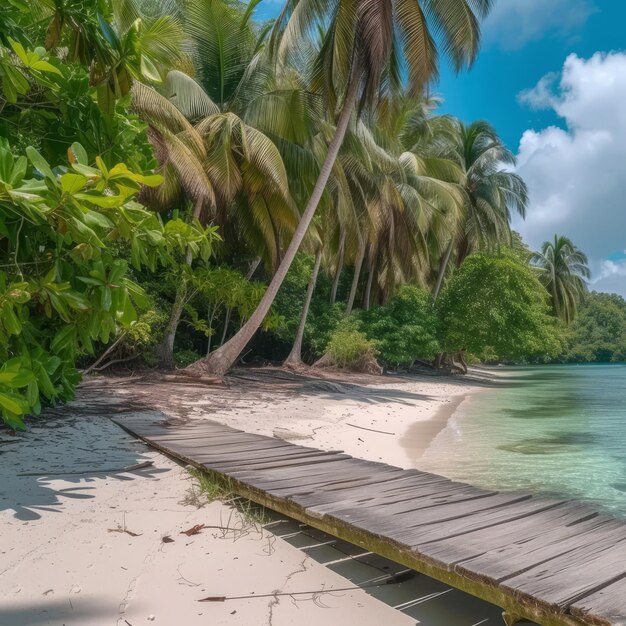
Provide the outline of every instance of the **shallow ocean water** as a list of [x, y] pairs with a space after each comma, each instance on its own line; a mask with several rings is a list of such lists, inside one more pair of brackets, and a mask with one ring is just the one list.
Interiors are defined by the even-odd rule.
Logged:
[[621, 516], [626, 516], [626, 364], [602, 364], [498, 368], [503, 383], [466, 398], [417, 463], [419, 468], [485, 488], [506, 491], [529, 491], [536, 494], [587, 501]]

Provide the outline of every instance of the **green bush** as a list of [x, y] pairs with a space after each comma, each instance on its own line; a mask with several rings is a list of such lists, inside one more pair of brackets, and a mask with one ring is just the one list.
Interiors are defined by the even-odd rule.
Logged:
[[418, 359], [432, 359], [440, 349], [438, 338], [438, 322], [430, 295], [425, 291], [415, 286], [406, 285], [399, 289], [397, 293], [383, 306], [361, 313], [362, 329], [370, 339], [376, 339], [381, 359], [389, 365], [409, 364]]
[[528, 359], [559, 354], [562, 349], [562, 330], [557, 322], [550, 314], [547, 292], [533, 271], [527, 264], [511, 253], [503, 253], [498, 255], [476, 254], [467, 258], [455, 272], [438, 302], [443, 334], [444, 349], [450, 353], [463, 349], [483, 359], [511, 360]]
[[204, 356], [194, 350], [184, 349], [186, 350], [179, 350], [174, 353], [174, 359], [176, 367], [180, 368], [184, 368], [193, 363], [197, 361]]
[[375, 360], [378, 353], [377, 348], [377, 342], [368, 338], [366, 334], [359, 329], [360, 324], [356, 318], [350, 317], [342, 321], [331, 335], [330, 340], [327, 346], [327, 352], [335, 364], [340, 367], [361, 369], [361, 365]]

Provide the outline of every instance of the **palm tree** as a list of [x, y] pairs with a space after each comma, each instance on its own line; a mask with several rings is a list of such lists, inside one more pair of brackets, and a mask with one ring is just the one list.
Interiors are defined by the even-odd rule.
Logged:
[[321, 28], [325, 30], [320, 53], [315, 64], [315, 80], [324, 90], [330, 110], [337, 113], [334, 134], [329, 144], [324, 163], [290, 244], [258, 308], [235, 336], [208, 357], [191, 366], [192, 370], [222, 375], [233, 365], [244, 348], [261, 325], [271, 306], [313, 218], [333, 169], [351, 119], [360, 100], [359, 110], [373, 108], [382, 92], [399, 85], [402, 69], [407, 68], [409, 90], [417, 96], [426, 84], [438, 74], [437, 47], [431, 31], [435, 28], [443, 50], [458, 70], [473, 63], [477, 55], [480, 36], [479, 19], [487, 16], [493, 0], [440, 0], [436, 2], [420, 0], [336, 0], [332, 2], [312, 2], [305, 0], [286, 0], [284, 9], [276, 21], [272, 37], [272, 45], [279, 63], [284, 63], [306, 39]]
[[[262, 257], [268, 270], [273, 271], [280, 262], [283, 243], [296, 228], [298, 217], [289, 189], [289, 179], [281, 153], [274, 141], [281, 141], [281, 148], [289, 154], [290, 128], [313, 127], [309, 118], [312, 107], [304, 106], [286, 112], [278, 119], [273, 108], [265, 105], [267, 98], [275, 105], [280, 98], [293, 100], [299, 89], [281, 89], [279, 95], [267, 85], [276, 82], [263, 51], [264, 33], [258, 33], [250, 20], [253, 3], [248, 6], [218, 0], [208, 3], [194, 0], [186, 6], [186, 28], [192, 37], [192, 57], [198, 65], [198, 81], [181, 70], [170, 70], [157, 90], [136, 81], [133, 90], [133, 107], [149, 125], [149, 136], [166, 183], [153, 190], [145, 189], [141, 199], [153, 208], [167, 210], [188, 200], [193, 206], [193, 218], [218, 225], [223, 239], [220, 247], [222, 255]], [[156, 351], [163, 367], [172, 367], [174, 340], [185, 300], [186, 282], [181, 278], [164, 338]], [[267, 135], [259, 129], [260, 124], [269, 131]]]
[[544, 242], [540, 252], [535, 253], [531, 258], [531, 264], [538, 270], [540, 279], [550, 295], [554, 314], [567, 324], [571, 323], [576, 315], [578, 302], [587, 289], [586, 280], [590, 278], [590, 273], [587, 256], [572, 243], [567, 237], [555, 235], [553, 241]]
[[441, 252], [437, 277], [433, 291], [433, 298], [437, 298], [450, 262], [453, 256], [458, 267], [471, 252], [486, 249], [511, 240], [510, 220], [513, 210], [524, 217], [528, 200], [527, 188], [520, 176], [504, 169], [515, 164], [515, 158], [511, 151], [504, 145], [494, 129], [488, 123], [481, 121], [466, 125], [457, 120], [448, 118], [441, 121], [433, 146], [434, 153], [451, 159], [461, 167], [462, 175], [460, 183], [465, 195], [465, 201], [457, 215], [450, 215], [448, 227], [452, 234], [441, 242], [445, 246]]

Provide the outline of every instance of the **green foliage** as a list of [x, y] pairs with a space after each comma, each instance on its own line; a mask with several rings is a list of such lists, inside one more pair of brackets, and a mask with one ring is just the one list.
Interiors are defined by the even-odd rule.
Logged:
[[358, 319], [354, 317], [348, 317], [339, 323], [337, 327], [331, 335], [330, 341], [327, 346], [327, 351], [336, 365], [340, 367], [360, 369], [360, 364], [375, 360], [378, 353], [377, 348], [377, 342], [369, 339], [365, 333], [360, 330], [360, 324]]
[[339, 324], [345, 317], [345, 303], [337, 303], [331, 307], [328, 303], [326, 294], [322, 292], [314, 300], [310, 310], [305, 331], [304, 341], [307, 348], [314, 356], [321, 356], [324, 352], [332, 334]]
[[[303, 302], [313, 267], [314, 257], [302, 253], [298, 253], [283, 283], [273, 306], [275, 318], [278, 323], [273, 326], [271, 330], [274, 340], [288, 344], [293, 342], [300, 319]], [[320, 272], [310, 309], [304, 336], [304, 352], [316, 357], [321, 356], [325, 351], [331, 335], [340, 321], [345, 317], [345, 304], [340, 303], [330, 306], [328, 302], [329, 298], [329, 280], [324, 274]]]
[[183, 368], [200, 359], [202, 355], [198, 352], [194, 350], [186, 349], [175, 351], [174, 355], [175, 365], [179, 368]]
[[147, 307], [148, 302], [141, 286], [131, 280], [127, 261], [115, 257], [113, 243], [122, 242], [129, 246], [132, 265], [138, 270], [171, 264], [189, 246], [201, 257], [208, 258], [215, 233], [196, 224], [190, 225], [173, 221], [165, 225], [133, 199], [141, 185], [158, 185], [161, 177], [135, 174], [122, 162], [109, 169], [99, 157], [89, 166], [84, 148], [78, 144], [71, 145], [69, 164], [54, 167], [33, 147], [27, 149], [27, 156], [13, 156], [6, 140], [0, 143], [0, 362], [4, 363], [0, 383], [0, 409], [4, 420], [13, 427], [22, 426], [21, 415], [40, 412], [42, 401], [52, 403], [70, 398], [79, 377], [74, 365], [79, 354], [94, 354], [94, 342], [108, 343], [122, 327], [130, 327], [138, 318], [138, 309]]
[[399, 289], [386, 305], [374, 308], [361, 314], [362, 326], [364, 331], [369, 338], [376, 341], [380, 356], [386, 363], [395, 365], [411, 363], [417, 359], [432, 359], [440, 349], [438, 338], [438, 321], [430, 295], [418, 287], [406, 285]]
[[10, 40], [11, 49], [0, 46], [0, 83], [3, 95], [7, 102], [3, 109], [0, 121], [0, 136], [6, 137], [17, 152], [21, 152], [31, 145], [45, 155], [48, 160], [56, 163], [66, 158], [67, 147], [76, 141], [85, 148], [90, 163], [99, 155], [109, 167], [122, 161], [135, 171], [144, 171], [156, 165], [146, 135], [146, 126], [127, 109], [127, 97], [119, 102], [109, 115], [102, 111], [95, 100], [95, 88], [91, 86], [89, 70], [78, 63], [63, 61], [41, 47], [30, 50], [14, 40]]
[[[224, 324], [228, 315], [228, 321], [242, 325], [256, 308], [266, 289], [266, 285], [258, 281], [250, 281], [239, 271], [226, 267], [196, 267], [189, 274], [188, 302], [185, 307], [188, 323], [197, 331], [210, 338], [215, 335], [219, 324]], [[264, 329], [268, 330], [278, 324], [280, 320], [273, 314], [269, 314], [264, 322]]]
[[299, 322], [302, 308], [302, 304], [313, 267], [313, 258], [300, 252], [296, 256], [276, 297], [274, 305], [275, 310], [281, 317], [281, 323], [272, 331], [279, 340], [290, 342], [294, 339]]
[[586, 295], [580, 306], [578, 316], [570, 327], [567, 339], [567, 348], [562, 359], [572, 362], [620, 362], [626, 360], [626, 302], [622, 297], [615, 294], [598, 293], [594, 292]]
[[463, 349], [481, 358], [518, 359], [541, 355], [556, 355], [561, 349], [561, 331], [557, 323], [548, 313], [547, 294], [532, 269], [509, 252], [496, 256], [478, 254], [468, 257], [461, 267], [457, 269], [438, 302], [442, 325], [444, 350], [451, 352]]

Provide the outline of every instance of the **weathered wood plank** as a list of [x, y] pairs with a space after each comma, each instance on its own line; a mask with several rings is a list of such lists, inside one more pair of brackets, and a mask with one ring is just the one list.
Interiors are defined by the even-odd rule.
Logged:
[[509, 578], [502, 582], [503, 588], [511, 590], [518, 594], [533, 596], [539, 594], [544, 602], [564, 610], [580, 598], [599, 590], [626, 575], [626, 528], [622, 526], [614, 529], [596, 539], [589, 537], [586, 543], [582, 545], [572, 542], [570, 551], [546, 562], [541, 563], [516, 576]]
[[114, 421], [158, 448], [195, 465], [232, 478], [239, 492], [260, 502], [407, 565], [502, 606], [509, 614], [534, 620], [546, 626], [626, 625], [626, 524], [579, 503], [544, 499], [524, 494], [490, 492], [417, 470], [403, 470], [384, 464], [352, 458], [342, 453], [323, 451], [252, 433], [246, 433], [206, 420], [183, 422], [161, 420], [159, 413], [152, 412], [118, 417]]
[[607, 622], [616, 626], [622, 626], [626, 625], [626, 577], [625, 577], [601, 589], [574, 602], [570, 609], [573, 614], [584, 618], [588, 616], [596, 616], [605, 619]]
[[539, 546], [547, 546], [563, 538], [579, 534], [598, 524], [600, 517], [597, 513], [591, 515], [587, 509], [583, 511], [564, 502], [563, 504], [538, 514], [539, 517], [530, 517], [500, 524], [496, 528], [490, 527], [486, 529], [476, 530], [462, 535], [420, 544], [420, 549], [434, 558], [439, 558], [454, 564], [461, 563], [470, 567], [474, 559], [479, 568], [483, 560], [504, 570], [513, 566], [514, 556], [508, 553], [522, 548], [529, 550], [532, 542]]

